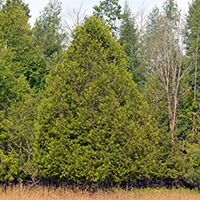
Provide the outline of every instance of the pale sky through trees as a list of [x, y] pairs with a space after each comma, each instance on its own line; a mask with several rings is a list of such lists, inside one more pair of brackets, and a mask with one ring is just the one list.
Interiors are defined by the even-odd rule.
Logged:
[[[87, 10], [86, 14], [90, 15], [93, 11], [92, 7], [95, 5], [99, 5], [100, 0], [62, 0], [63, 13], [70, 7], [71, 9], [80, 7], [81, 3], [83, 3], [82, 11], [83, 11]], [[147, 12], [151, 11], [153, 7], [157, 4], [158, 7], [161, 7], [163, 3], [163, 0], [128, 0], [128, 2], [131, 8], [133, 13], [136, 14], [138, 10], [142, 7], [143, 4], [145, 8], [146, 8]], [[49, 1], [50, 0], [24, 0], [24, 2], [29, 4], [29, 9], [30, 7], [32, 17], [30, 21], [32, 27], [34, 25], [35, 19], [39, 16], [39, 12], [43, 10], [44, 6], [46, 6]], [[183, 10], [185, 14], [188, 10], [188, 2], [192, 3], [192, 0], [177, 0], [177, 1], [179, 8]], [[122, 7], [124, 4], [125, 0], [120, 0], [119, 3]]]

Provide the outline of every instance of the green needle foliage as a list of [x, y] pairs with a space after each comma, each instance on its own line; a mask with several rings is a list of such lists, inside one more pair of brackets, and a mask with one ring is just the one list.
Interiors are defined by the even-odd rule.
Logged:
[[199, 89], [200, 81], [199, 77], [200, 75], [199, 69], [200, 71], [200, 66], [199, 62], [200, 60], [200, 53], [199, 55], [200, 47], [199, 43], [200, 39], [200, 23], [199, 18], [200, 20], [200, 2], [199, 0], [195, 0], [189, 5], [189, 9], [187, 17], [187, 46], [187, 50], [188, 60], [192, 61], [193, 63], [188, 79], [186, 80], [191, 86], [192, 90], [190, 93], [189, 101], [188, 99], [189, 104], [187, 109], [190, 111], [190, 114], [193, 113], [190, 117], [192, 120], [191, 127], [192, 127], [190, 132], [193, 139], [194, 140], [198, 141], [199, 139], [199, 133], [198, 135], [199, 129], [199, 121], [198, 117], [199, 113], [199, 108], [200, 88]]
[[[58, 184], [80, 185], [87, 188], [91, 186], [95, 188], [99, 187], [136, 184], [148, 187], [154, 184], [171, 187], [173, 183], [181, 184], [183, 179], [197, 186], [200, 182], [199, 118], [199, 48], [199, 0], [195, 0], [191, 3], [187, 21], [188, 33], [186, 37], [188, 41], [187, 52], [184, 41], [178, 39], [185, 38], [183, 25], [180, 20], [180, 12], [174, 0], [168, 0], [164, 2], [162, 12], [156, 6], [149, 16], [145, 31], [138, 40], [137, 32], [129, 6], [126, 2], [122, 16], [117, 0], [100, 1], [100, 6], [94, 6], [95, 16], [85, 18], [84, 23], [76, 28], [72, 34], [71, 43], [64, 52], [66, 35], [60, 25], [61, 2], [55, 0], [51, 0], [44, 9], [31, 31], [28, 21], [30, 17], [28, 5], [21, 0], [0, 0], [0, 181], [7, 183], [11, 181], [26, 183], [32, 181], [35, 186], [40, 180], [42, 185], [49, 181]], [[117, 27], [115, 22], [122, 17], [118, 41], [114, 36]], [[193, 59], [193, 69], [188, 68]], [[142, 95], [138, 92], [139, 87]]]
[[123, 50], [120, 44], [115, 41], [104, 22], [93, 16], [86, 19], [83, 25], [77, 28], [73, 36], [73, 41], [65, 53], [64, 58], [64, 62], [59, 64], [54, 68], [51, 71], [47, 81], [47, 85], [40, 105], [38, 109], [38, 117], [36, 125], [35, 157], [38, 164], [40, 177], [49, 178], [55, 180], [62, 179], [79, 183], [95, 184], [119, 182], [123, 181], [134, 180], [142, 174], [144, 176], [149, 173], [145, 167], [145, 163], [151, 161], [151, 153], [156, 134], [153, 133], [150, 116], [147, 114], [148, 106], [142, 99], [131, 76], [127, 69], [128, 68]]
[[189, 6], [189, 9], [187, 17], [187, 42], [188, 47], [187, 52], [188, 60], [193, 61], [192, 69], [186, 81], [190, 84], [192, 89], [188, 95], [188, 97], [184, 102], [186, 106], [185, 111], [186, 121], [185, 119], [184, 124], [189, 124], [189, 127], [187, 131], [187, 139], [191, 145], [190, 149], [189, 154], [193, 163], [193, 165], [188, 171], [185, 176], [187, 181], [199, 186], [200, 180], [200, 160], [199, 162], [200, 154], [199, 144], [200, 142], [200, 134], [199, 136], [200, 124], [199, 116], [200, 106], [199, 102], [200, 96], [200, 87], [199, 89], [200, 81], [200, 54], [199, 55], [200, 47], [200, 0], [193, 0]]
[[129, 70], [132, 72], [133, 76], [133, 80], [137, 83], [144, 81], [144, 70], [140, 67], [141, 65], [139, 62], [138, 56], [139, 42], [138, 33], [136, 27], [135, 28], [134, 18], [132, 15], [131, 10], [126, 0], [124, 7], [123, 16], [124, 17], [122, 17], [119, 35], [120, 36], [119, 41], [120, 44], [124, 46], [124, 50], [127, 56], [128, 66], [129, 64]]
[[116, 24], [117, 20], [120, 20], [122, 16], [121, 13], [121, 7], [118, 3], [118, 0], [103, 0], [105, 1], [100, 1], [100, 5], [99, 6], [95, 6], [93, 7], [94, 11], [93, 14], [97, 17], [102, 19], [105, 20], [105, 21], [110, 28], [111, 30], [115, 32], [117, 30], [117, 26]]
[[38, 49], [43, 55], [46, 58], [49, 69], [50, 68], [59, 61], [61, 60], [62, 56], [62, 51], [63, 49], [66, 45], [66, 36], [67, 36], [63, 29], [61, 25], [61, 10], [62, 12], [61, 2], [57, 0], [50, 0], [43, 10], [40, 14], [40, 15], [36, 20], [36, 21], [32, 30], [33, 33], [34, 43], [38, 48]]
[[27, 144], [30, 148], [31, 146], [30, 140], [31, 141], [33, 134], [33, 109], [34, 103], [33, 99], [31, 95], [31, 90], [23, 74], [16, 77], [14, 64], [12, 60], [13, 53], [4, 47], [0, 48], [0, 108], [0, 156], [0, 181], [7, 180], [20, 179], [21, 175], [23, 178], [25, 170], [27, 158]]
[[[0, 145], [0, 181], [7, 180], [19, 179], [25, 175], [30, 175], [27, 165], [27, 160], [30, 164], [31, 150], [31, 140], [33, 135], [33, 123], [34, 121], [33, 108], [35, 104], [32, 92], [29, 86], [34, 87], [36, 82], [39, 86], [40, 73], [38, 69], [38, 59], [39, 57], [33, 45], [33, 41], [31, 36], [28, 22], [29, 14], [28, 5], [19, 0], [8, 0], [3, 3], [0, 12], [0, 17], [1, 21], [0, 26], [0, 136], [1, 140]], [[29, 85], [27, 82], [28, 79]]]
[[13, 66], [15, 66], [14, 72], [16, 77], [21, 75], [19, 74], [24, 74], [31, 87], [32, 88], [39, 89], [42, 82], [43, 76], [46, 71], [44, 63], [45, 62], [40, 53], [34, 46], [33, 39], [31, 33], [30, 26], [28, 22], [30, 15], [29, 16], [30, 11], [27, 4], [26, 4], [20, 0], [6, 0], [2, 5], [0, 9], [0, 17], [1, 21], [0, 26], [0, 48], [5, 47], [4, 48], [9, 50], [9, 52], [12, 52], [12, 57], [9, 58], [12, 59]]
[[24, 53], [28, 53], [30, 49], [30, 42], [31, 40], [29, 26], [27, 22], [28, 20], [28, 16], [30, 11], [26, 5], [19, 0], [15, 1], [11, 0], [7, 0], [0, 11], [1, 24], [0, 25], [0, 38], [1, 46], [3, 46], [7, 49], [13, 53], [12, 61], [15, 62], [16, 67], [18, 74], [23, 72], [27, 61], [26, 60]]

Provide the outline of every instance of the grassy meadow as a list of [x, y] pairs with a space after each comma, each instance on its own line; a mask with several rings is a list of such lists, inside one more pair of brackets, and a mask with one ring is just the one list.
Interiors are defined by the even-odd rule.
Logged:
[[69, 190], [65, 190], [61, 188], [55, 190], [52, 188], [41, 188], [33, 189], [29, 193], [27, 188], [13, 187], [15, 188], [9, 188], [5, 191], [1, 188], [0, 196], [0, 200], [200, 200], [200, 195], [198, 191], [192, 190], [192, 191], [184, 189], [174, 189], [170, 190], [164, 189], [139, 189], [130, 191], [120, 190], [116, 190], [113, 192], [110, 191], [108, 192], [99, 191], [93, 194], [85, 191], [81, 191], [75, 192]]

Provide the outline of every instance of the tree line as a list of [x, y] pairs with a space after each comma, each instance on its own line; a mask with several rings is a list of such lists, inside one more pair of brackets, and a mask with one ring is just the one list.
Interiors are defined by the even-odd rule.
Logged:
[[61, 14], [62, 8], [59, 0], [50, 0], [36, 20], [32, 29], [28, 21], [30, 17], [30, 10], [27, 4], [21, 0], [2, 0], [0, 4], [0, 175], [1, 182], [29, 183], [35, 184], [49, 182], [84, 186], [105, 187], [117, 185], [151, 186], [155, 184], [169, 187], [181, 185], [199, 186], [200, 179], [199, 116], [200, 99], [199, 76], [199, 39], [200, 0], [195, 0], [190, 4], [188, 13], [184, 17], [175, 0], [164, 0], [162, 10], [155, 6], [149, 14], [145, 22], [145, 29], [140, 29], [128, 3], [125, 2], [123, 9], [117, 0], [105, 0], [94, 6], [92, 16], [86, 16], [80, 21], [78, 12], [72, 27], [69, 20], [72, 13], [68, 9], [68, 18], [62, 21]]

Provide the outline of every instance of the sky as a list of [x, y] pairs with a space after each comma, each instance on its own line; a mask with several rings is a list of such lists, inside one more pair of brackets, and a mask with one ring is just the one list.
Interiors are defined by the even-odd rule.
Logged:
[[[67, 9], [71, 8], [71, 9], [76, 8], [78, 9], [82, 3], [82, 11], [86, 11], [86, 14], [90, 15], [93, 11], [92, 7], [95, 5], [99, 5], [100, 0], [59, 0], [62, 2], [62, 6], [63, 14], [65, 13]], [[160, 8], [162, 7], [163, 1], [164, 0], [128, 0], [129, 6], [131, 7], [133, 14], [135, 14], [143, 7], [145, 8], [146, 12], [146, 13], [150, 12], [155, 5], [156, 5]], [[24, 0], [25, 3], [29, 4], [30, 11], [31, 16], [32, 16], [29, 22], [30, 22], [31, 26], [33, 27], [35, 20], [39, 15], [40, 13], [47, 4], [50, 1], [48, 0]], [[187, 13], [188, 9], [188, 2], [190, 3], [193, 1], [191, 0], [176, 0], [180, 9], [185, 13]], [[125, 0], [119, 0], [119, 4], [123, 7]]]

